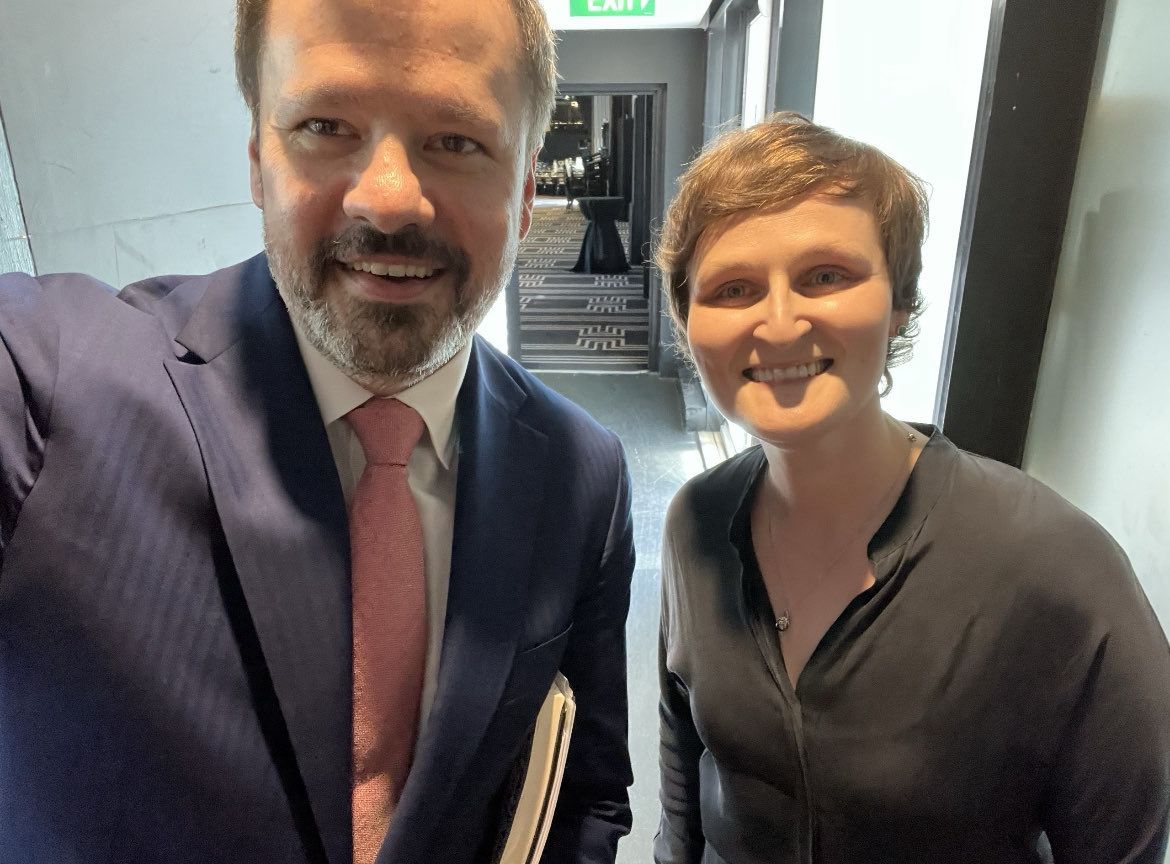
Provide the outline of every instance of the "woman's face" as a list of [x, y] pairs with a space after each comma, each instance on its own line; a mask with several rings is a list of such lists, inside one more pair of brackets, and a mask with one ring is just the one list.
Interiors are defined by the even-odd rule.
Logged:
[[881, 411], [876, 389], [884, 368], [888, 340], [906, 319], [905, 313], [892, 313], [892, 293], [884, 254], [871, 206], [866, 200], [816, 193], [777, 211], [740, 214], [713, 224], [701, 237], [688, 273], [691, 296], [686, 337], [706, 388], [723, 414], [762, 440], [782, 447], [841, 429], [871, 411]]

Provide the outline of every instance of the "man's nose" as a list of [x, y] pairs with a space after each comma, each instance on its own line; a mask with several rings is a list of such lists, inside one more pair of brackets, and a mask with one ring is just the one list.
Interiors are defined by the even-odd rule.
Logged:
[[421, 227], [429, 226], [434, 220], [434, 209], [411, 162], [410, 155], [399, 141], [387, 138], [370, 149], [368, 158], [355, 176], [344, 198], [343, 207], [345, 214], [352, 219], [366, 222], [386, 234], [391, 234], [410, 225]]
[[755, 330], [755, 335], [762, 340], [772, 344], [783, 345], [797, 342], [811, 331], [812, 323], [809, 317], [807, 298], [783, 281], [773, 281], [764, 302], [758, 305], [760, 319]]

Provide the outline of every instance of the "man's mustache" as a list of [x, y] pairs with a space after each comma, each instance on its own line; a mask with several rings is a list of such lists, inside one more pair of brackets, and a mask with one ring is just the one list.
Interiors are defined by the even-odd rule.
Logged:
[[386, 234], [368, 226], [355, 226], [337, 237], [329, 245], [326, 257], [336, 260], [342, 258], [351, 259], [362, 256], [383, 254], [432, 260], [445, 269], [464, 268], [466, 256], [459, 250], [428, 234], [416, 226], [409, 226], [392, 234]]

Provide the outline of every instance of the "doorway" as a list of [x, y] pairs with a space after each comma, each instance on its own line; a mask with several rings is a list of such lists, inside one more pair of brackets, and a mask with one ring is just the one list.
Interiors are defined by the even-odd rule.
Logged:
[[516, 272], [509, 287], [509, 352], [529, 369], [547, 371], [602, 372], [657, 372], [661, 333], [659, 284], [650, 262], [651, 231], [661, 221], [664, 168], [662, 138], [665, 85], [580, 85], [567, 82], [561, 86], [551, 125], [537, 162], [537, 197], [532, 228], [519, 250]]

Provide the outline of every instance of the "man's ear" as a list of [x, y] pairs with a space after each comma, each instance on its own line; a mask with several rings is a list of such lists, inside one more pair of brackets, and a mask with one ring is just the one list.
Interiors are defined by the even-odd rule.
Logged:
[[250, 185], [252, 200], [257, 207], [262, 210], [264, 206], [263, 185], [260, 164], [258, 133], [254, 122], [247, 148], [250, 170]]
[[524, 181], [522, 193], [522, 210], [521, 214], [519, 238], [523, 241], [530, 229], [535, 192], [535, 167], [539, 153], [537, 149], [532, 153], [531, 158], [526, 166], [526, 175]]

